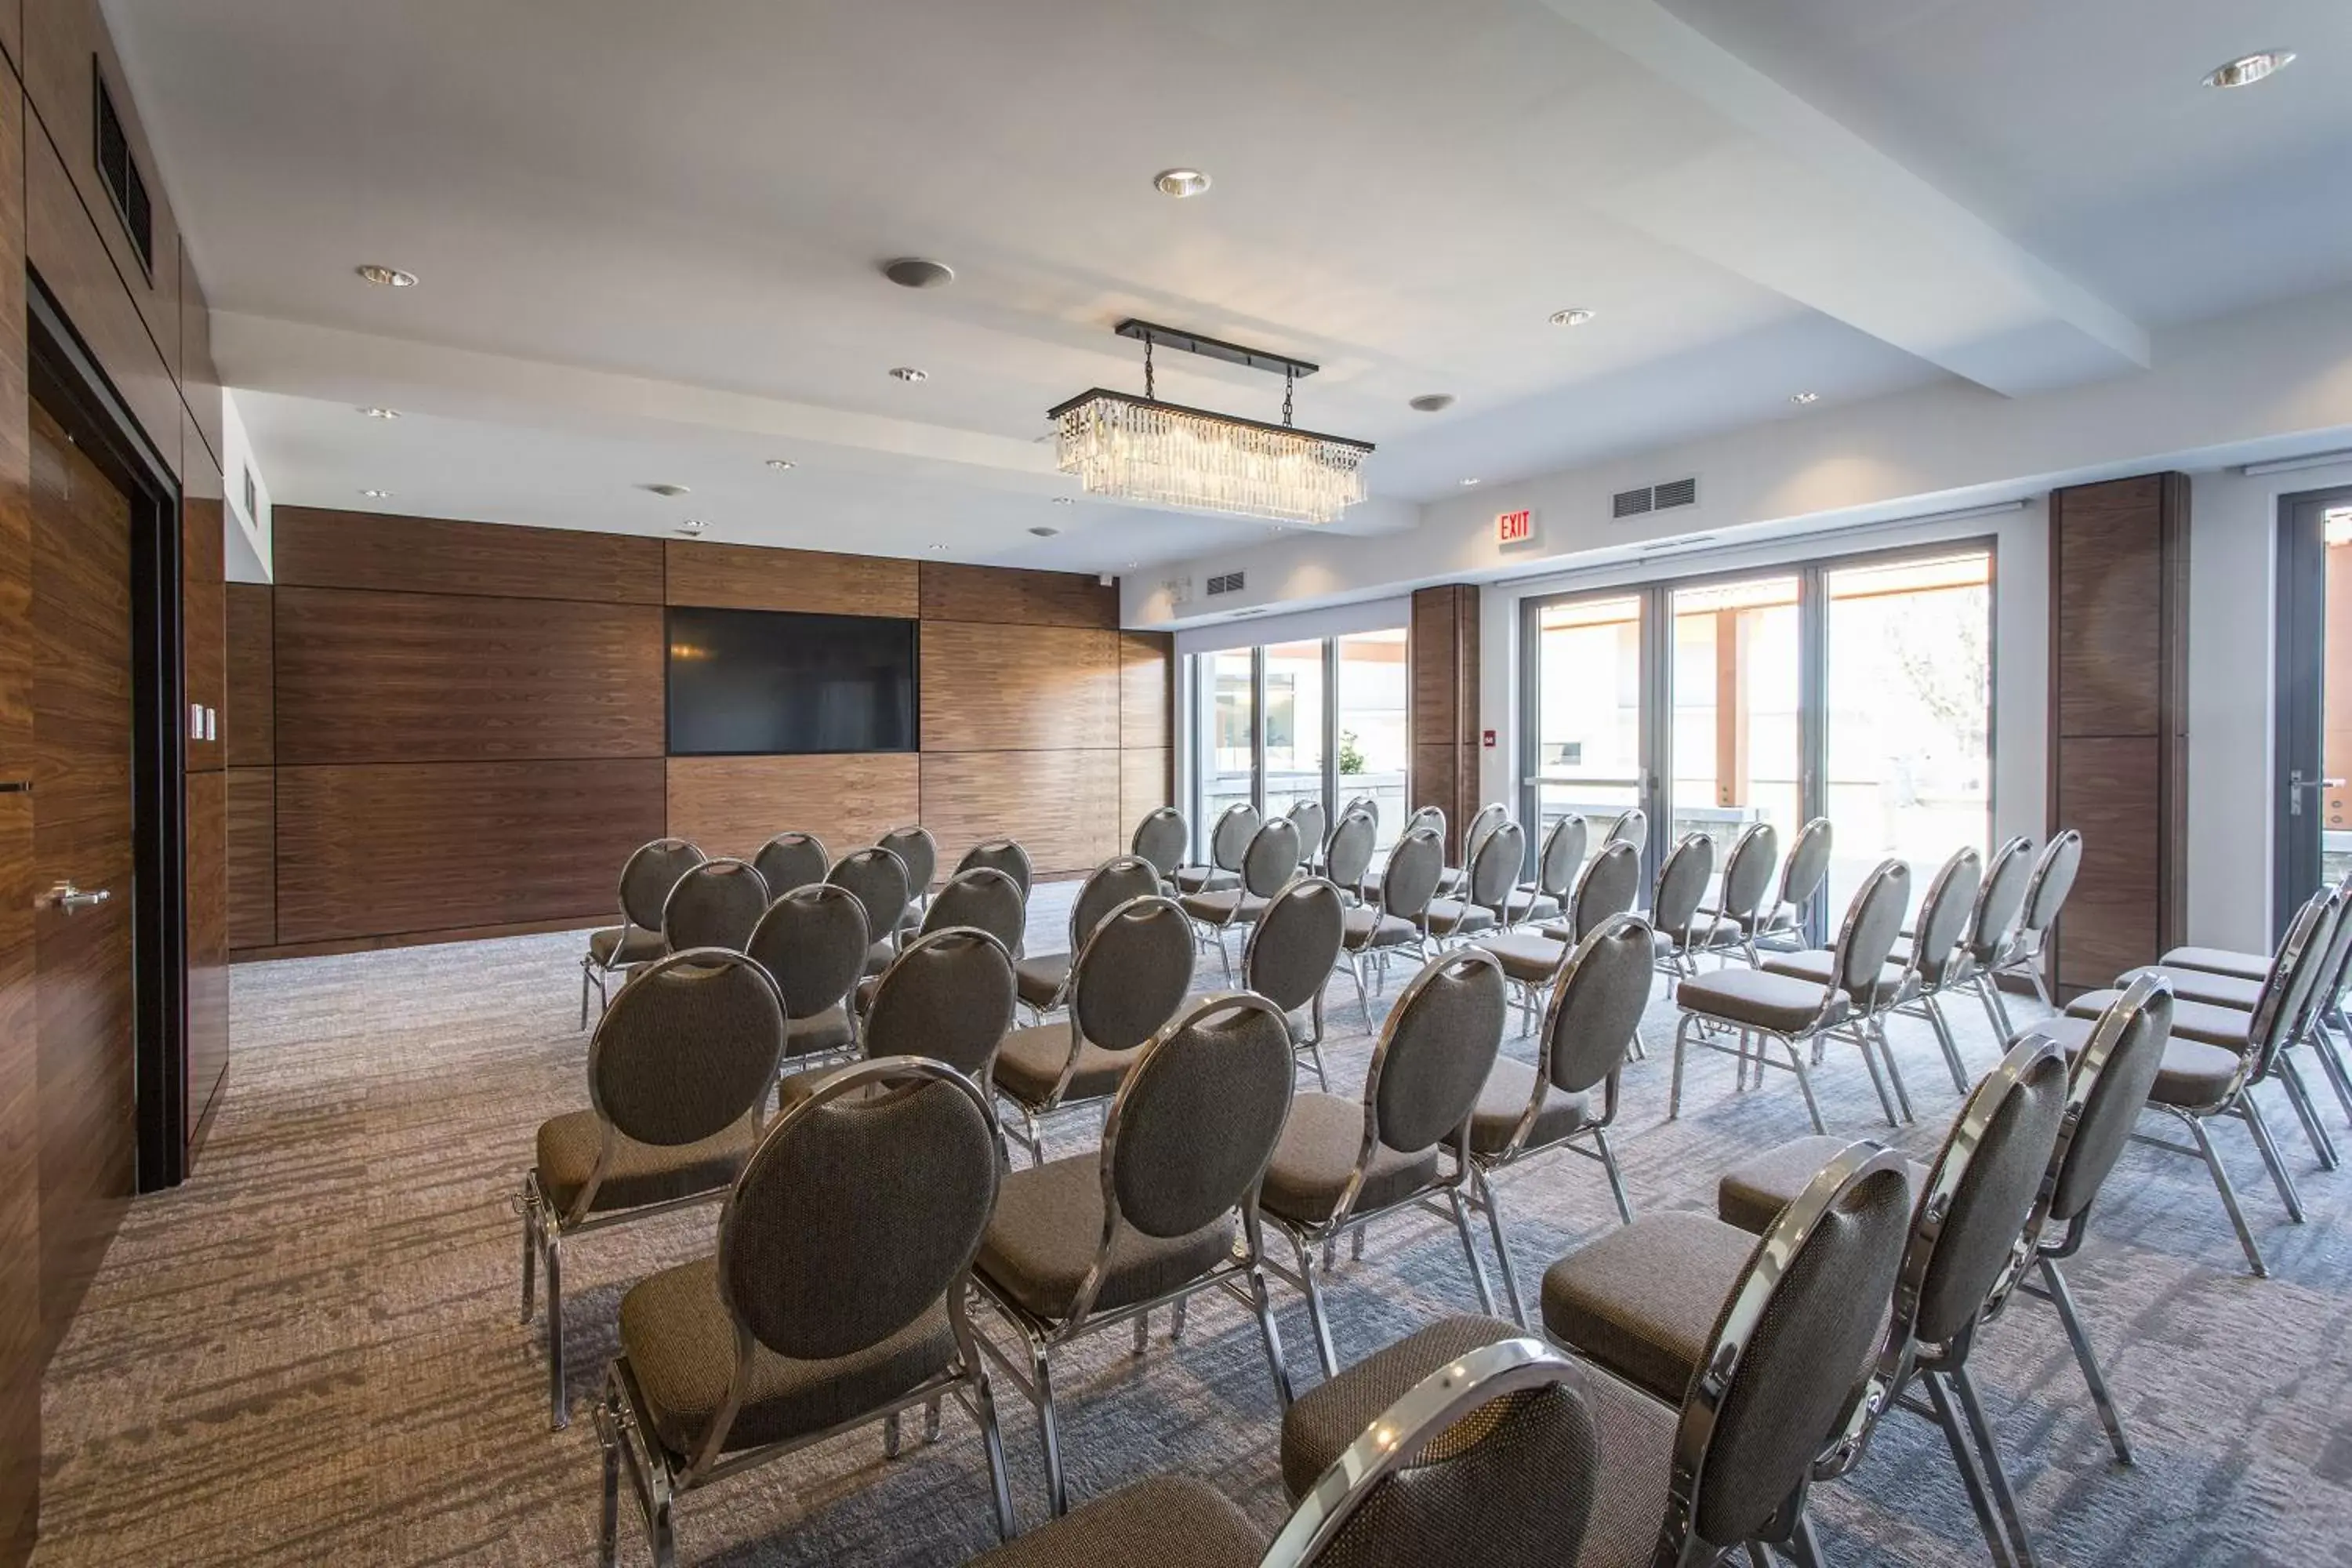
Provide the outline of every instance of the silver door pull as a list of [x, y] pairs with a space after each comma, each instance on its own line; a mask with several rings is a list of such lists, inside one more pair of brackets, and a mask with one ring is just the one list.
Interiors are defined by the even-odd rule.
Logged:
[[110, 899], [110, 889], [80, 889], [70, 880], [60, 880], [36, 900], [37, 906], [59, 910], [68, 913], [103, 904]]

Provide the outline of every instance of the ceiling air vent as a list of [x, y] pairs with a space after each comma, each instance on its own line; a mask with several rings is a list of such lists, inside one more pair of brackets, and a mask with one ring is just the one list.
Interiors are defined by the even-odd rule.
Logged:
[[1612, 498], [1612, 519], [1620, 520], [1695, 504], [1696, 497], [1696, 479], [1693, 477], [1618, 492]]
[[1245, 584], [1245, 574], [1238, 572], [1212, 576], [1207, 580], [1206, 594], [1212, 596], [1241, 592]]
[[1646, 513], [1653, 510], [1653, 490], [1649, 486], [1616, 493], [1612, 500], [1612, 518], [1620, 520]]
[[99, 172], [140, 260], [152, 281], [153, 270], [153, 224], [152, 204], [145, 182], [132, 155], [127, 133], [103, 77], [93, 58], [96, 107], [96, 162]]

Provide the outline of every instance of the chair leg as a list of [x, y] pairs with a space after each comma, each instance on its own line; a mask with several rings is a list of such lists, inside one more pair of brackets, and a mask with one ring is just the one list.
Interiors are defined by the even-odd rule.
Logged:
[[[1253, 1262], [1248, 1270], [1254, 1309], [1257, 1317], [1264, 1346], [1280, 1408], [1286, 1413], [1295, 1397], [1272, 1305], [1270, 1291], [1261, 1265]], [[1181, 1299], [1176, 1305], [1180, 1334], [1183, 1302]]]
[[2116, 1407], [2072, 1294], [2054, 1259], [2045, 1257], [2040, 1260], [2040, 1272], [2084, 1377], [2111, 1448], [2118, 1463], [2128, 1466], [2135, 1461]]
[[902, 1431], [900, 1416], [894, 1411], [884, 1418], [882, 1434], [884, 1456], [886, 1459], [896, 1459], [899, 1455], [902, 1445]]
[[1528, 1329], [1528, 1322], [1517, 1282], [1504, 1226], [1501, 1220], [1497, 1194], [1491, 1180], [1482, 1169], [1478, 1175], [1480, 1199], [1486, 1215], [1490, 1237], [1497, 1259], [1504, 1289], [1508, 1300], [1511, 1316], [1522, 1330]]
[[1328, 1074], [1318, 1042], [1309, 1043], [1307, 1049], [1310, 1061], [1318, 1076], [1318, 1089], [1324, 1092], [1328, 1092]]
[[1824, 1568], [1825, 1560], [1809, 1518], [1801, 1515], [1784, 1549], [1797, 1568]]
[[1964, 1365], [1949, 1373], [1951, 1384], [1985, 1466], [1989, 1487], [2015, 1548], [2020, 1568], [2035, 1568], [2036, 1559], [2000, 1455], [1996, 1436], [1986, 1417], [1973, 1382]]
[[2292, 1223], [2302, 1224], [2305, 1217], [2297, 1188], [2281, 1156], [2258, 1100], [2250, 1086], [2239, 1096], [2238, 1108], [2242, 1118], [2247, 1122]]
[[1872, 1018], [1864, 1027], [1864, 1036], [1874, 1037], [1879, 1054], [1885, 1062], [1889, 1081], [1905, 1123], [1916, 1122], [1916, 1118], [1884, 1025], [1884, 1014]]
[[588, 1005], [590, 987], [590, 961], [583, 959], [582, 967], [579, 1028], [585, 1030], [587, 1025]]
[[1364, 971], [1364, 956], [1360, 952], [1349, 954], [1349, 968], [1359, 997], [1360, 1006], [1367, 1029], [1372, 1027], [1372, 1018], [1369, 1007], [1369, 999]]
[[621, 1464], [617, 1427], [617, 1396], [608, 1390], [603, 1396], [604, 1405], [598, 1423], [603, 1468], [599, 1544], [599, 1568], [616, 1568], [617, 1552], [619, 1486]]
[[561, 1235], [549, 1235], [544, 1237], [542, 1257], [546, 1279], [546, 1314], [548, 1386], [551, 1429], [561, 1431], [569, 1426], [569, 1411], [566, 1398], [561, 1272]]
[[533, 1310], [536, 1264], [539, 1248], [539, 1227], [535, 1184], [527, 1178], [520, 1205], [521, 1226], [521, 1297], [519, 1324], [528, 1326]]
[[2325, 1026], [2314, 1029], [2312, 1036], [2313, 1050], [2344, 1111], [2347, 1125], [2352, 1127], [2352, 1070], [2348, 1070], [2336, 1041]]
[[1668, 1121], [1678, 1119], [1685, 1062], [1687, 1032], [1696, 1016], [1685, 1012], [1678, 1021], [1675, 1037], [1669, 1102]]
[[1148, 1310], [1138, 1314], [1134, 1320], [1135, 1329], [1133, 1339], [1132, 1356], [1139, 1358], [1148, 1353], [1150, 1334], [1150, 1313]]
[[940, 1437], [941, 1429], [942, 1396], [935, 1395], [926, 1402], [922, 1442], [926, 1446], [936, 1444]]
[[2037, 996], [2044, 1007], [2053, 1013], [2059, 1011], [2043, 972], [2044, 960], [2041, 953], [2037, 952], [2028, 958], [2025, 963], [2026, 972]]
[[2015, 1030], [2000, 995], [1996, 975], [1990, 972], [1979, 973], [1973, 984], [2000, 1041], [2005, 1045], [2013, 1037]]
[[969, 1288], [960, 1285], [950, 1300], [949, 1314], [961, 1361], [971, 1376], [971, 1406], [982, 1431], [1000, 1542], [1010, 1541], [1019, 1530], [1012, 1500], [1001, 1429], [991, 1383], [969, 1319]]
[[[1803, 1053], [1794, 1042], [1785, 1042], [1790, 1054], [1790, 1063], [1806, 1105], [1810, 1120], [1816, 1135], [1825, 1135], [1826, 1130], [1819, 1110], [1818, 1104], [1811, 1086], [1809, 1073], [1803, 1059]], [[1759, 1061], [1762, 1047], [1759, 1042]]]
[[1449, 1201], [1482, 1311], [1490, 1317], [1495, 1316], [1496, 1305], [1489, 1281], [1475, 1246], [1467, 1211], [1458, 1185], [1448, 1192]]
[[[1864, 1025], [1857, 1032], [1860, 1052], [1886, 1120], [1891, 1128], [1899, 1128], [1901, 1124], [1873, 1046], [1867, 1025]], [[1815, 1037], [1815, 1062], [1818, 1066], [1821, 1058], [1819, 1055], [1820, 1037]]]
[[2277, 1075], [2323, 1171], [2336, 1171], [2339, 1163], [2333, 1142], [2320, 1121], [2305, 1083], [2291, 1052], [2282, 1052], [2277, 1060]]
[[1181, 1297], [1171, 1305], [1171, 1315], [1170, 1342], [1174, 1344], [1182, 1342], [1186, 1326], [1186, 1310], [1190, 1297]]
[[1923, 1009], [1942, 1051], [1956, 1091], [1965, 1096], [1971, 1087], [1953, 1034], [1942, 1012], [1938, 998], [1932, 994], [1922, 998]]
[[1065, 1515], [1067, 1509], [1066, 1489], [1062, 1464], [1048, 1352], [1045, 1348], [1031, 1344], [1032, 1371], [1050, 1512], [1055, 1518]]
[[1922, 1373], [1920, 1381], [1928, 1394], [1937, 1426], [1944, 1436], [1990, 1552], [1999, 1568], [2009, 1568], [2015, 1563], [2004, 1528], [1990, 1501], [1978, 1459], [1951, 1398], [1937, 1373]]
[[2188, 1112], [2175, 1112], [2189, 1130], [2217, 1189], [2254, 1276], [2267, 1278], [2267, 1269], [2257, 1244], [2243, 1215], [2235, 1190], [2204, 1125], [2204, 1119]]
[[1299, 1275], [1307, 1302], [1310, 1322], [1316, 1340], [1318, 1357], [1326, 1380], [1335, 1376], [1339, 1369], [1320, 1286], [1316, 1278], [1314, 1250], [1310, 1244], [1293, 1234], [1291, 1239], [1298, 1262]]
[[1605, 1128], [1595, 1128], [1594, 1131], [1595, 1142], [1622, 1225], [1633, 1224], [1633, 1216], [1625, 1187], [1613, 1149]]

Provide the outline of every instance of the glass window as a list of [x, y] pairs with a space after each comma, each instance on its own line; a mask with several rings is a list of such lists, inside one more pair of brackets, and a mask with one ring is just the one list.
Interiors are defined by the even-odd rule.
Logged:
[[1799, 577], [1791, 575], [1675, 588], [1671, 594], [1674, 632], [1671, 842], [1696, 830], [1715, 838], [1717, 868], [1740, 828], [1759, 819], [1772, 824], [1784, 851], [1802, 822]]
[[1627, 808], [1643, 805], [1642, 668], [1644, 602], [1639, 594], [1576, 600], [1542, 606], [1538, 625], [1536, 658], [1538, 686], [1534, 763], [1536, 819], [1530, 834], [1538, 844], [1557, 818], [1570, 812], [1582, 814], [1591, 826], [1589, 852], [1599, 852], [1609, 822]]
[[1403, 627], [1341, 637], [1337, 641], [1337, 787], [1332, 818], [1352, 800], [1363, 795], [1375, 801], [1380, 829], [1375, 847], [1384, 850], [1394, 844], [1407, 816], [1407, 773], [1409, 763], [1409, 681], [1408, 635]]
[[1255, 714], [1253, 650], [1243, 648], [1199, 656], [1195, 661], [1195, 856], [1206, 859], [1209, 834], [1216, 819], [1232, 805], [1255, 800], [1256, 772], [1254, 735]]
[[1264, 648], [1265, 674], [1265, 808], [1269, 816], [1280, 815], [1299, 800], [1322, 801], [1324, 796], [1326, 707], [1323, 640], [1272, 645]]

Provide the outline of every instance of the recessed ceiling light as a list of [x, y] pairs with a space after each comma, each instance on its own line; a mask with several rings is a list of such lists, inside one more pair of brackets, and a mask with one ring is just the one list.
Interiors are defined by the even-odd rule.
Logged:
[[931, 552], [943, 552], [948, 549], [947, 545], [940, 543], [935, 543], [927, 546], [927, 550]]
[[785, 471], [794, 468], [797, 465], [792, 460], [778, 458], [772, 458], [765, 461], [765, 466], [772, 470]]
[[673, 482], [655, 482], [639, 487], [656, 495], [672, 499], [690, 494], [689, 487]]
[[1409, 406], [1417, 411], [1426, 413], [1440, 412], [1453, 405], [1456, 401], [1454, 395], [1436, 393], [1416, 395], [1409, 400]]
[[1820, 394], [1812, 391], [1801, 391], [1791, 395], [1790, 402], [1799, 405], [1807, 405], [1819, 401]]
[[908, 366], [898, 366], [891, 369], [888, 374], [893, 377], [909, 384], [920, 384], [928, 380], [928, 373], [919, 368]]
[[1577, 327], [1587, 323], [1594, 318], [1595, 313], [1592, 310], [1584, 308], [1569, 308], [1553, 312], [1548, 319], [1551, 325], [1564, 327]]
[[1033, 535], [1041, 538], [1050, 538], [1057, 536], [1062, 531], [1052, 526], [1039, 525], [1029, 528], [1027, 531]]
[[2250, 54], [2230, 61], [2219, 67], [2203, 78], [2204, 87], [2226, 89], [2247, 86], [2262, 81], [2292, 63], [2297, 57], [2293, 50], [2273, 49]]
[[371, 488], [362, 489], [359, 493], [363, 497], [369, 499], [390, 499], [393, 494], [389, 489]]
[[1213, 182], [1206, 173], [1196, 169], [1178, 167], [1161, 171], [1154, 177], [1154, 184], [1162, 194], [1180, 199], [1188, 198], [1206, 192]]
[[361, 407], [358, 411], [369, 417], [388, 420], [401, 418], [400, 412], [390, 407], [371, 405]]
[[356, 268], [358, 275], [372, 285], [399, 289], [415, 287], [418, 281], [415, 275], [402, 269], [376, 264], [364, 264]]
[[938, 261], [919, 258], [901, 258], [884, 263], [881, 269], [885, 277], [896, 284], [909, 289], [929, 289], [943, 286], [953, 281], [955, 275], [950, 268]]
[[1076, 504], [1074, 499], [1066, 496], [1055, 496], [1051, 498], [1052, 504], [1069, 506]]
[[702, 519], [687, 519], [675, 525], [677, 531], [690, 536], [700, 536], [706, 530], [709, 524]]

